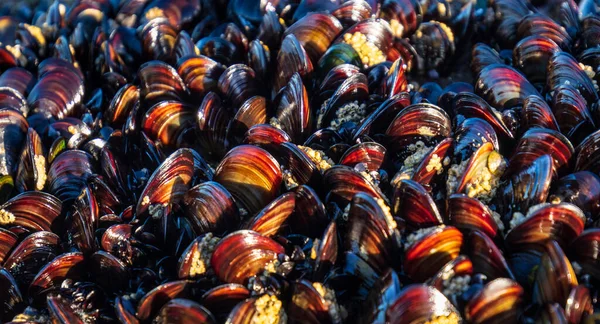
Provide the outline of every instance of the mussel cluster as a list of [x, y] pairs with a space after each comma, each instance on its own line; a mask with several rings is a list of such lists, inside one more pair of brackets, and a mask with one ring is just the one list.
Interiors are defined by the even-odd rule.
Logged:
[[600, 116], [598, 81], [600, 77], [600, 4], [595, 0], [420, 0], [104, 0], [42, 1], [3, 3], [0, 20], [0, 323], [503, 323], [592, 323], [600, 321]]

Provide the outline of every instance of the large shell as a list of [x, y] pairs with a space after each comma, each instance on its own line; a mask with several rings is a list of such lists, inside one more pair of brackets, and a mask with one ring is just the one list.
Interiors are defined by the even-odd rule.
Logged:
[[223, 186], [216, 182], [208, 181], [189, 189], [183, 198], [183, 202], [185, 206], [185, 213], [192, 223], [195, 229], [197, 234], [212, 232], [219, 234], [234, 228], [239, 218], [238, 211], [232, 196]]
[[279, 164], [272, 155], [260, 148], [248, 145], [240, 145], [228, 152], [216, 169], [214, 180], [223, 185], [234, 197], [240, 206], [246, 209], [248, 213], [253, 214], [259, 210], [276, 197], [278, 191], [282, 180], [282, 172]]
[[475, 323], [500, 322], [516, 322], [520, 315], [525, 302], [524, 289], [517, 283], [512, 280], [505, 278], [499, 278], [486, 284], [483, 289], [470, 300], [465, 309], [466, 319], [471, 322]]
[[397, 266], [398, 261], [395, 257], [398, 253], [400, 244], [399, 237], [397, 230], [397, 225], [391, 216], [387, 206], [381, 205], [383, 202], [377, 201], [372, 197], [363, 193], [357, 193], [353, 198], [348, 213], [348, 228], [344, 245], [345, 249], [353, 252], [358, 255], [366, 261], [377, 271], [381, 273], [389, 266]]
[[457, 257], [460, 251], [463, 240], [463, 236], [458, 229], [452, 226], [447, 226], [441, 225], [426, 233], [408, 246], [405, 246], [406, 255], [404, 261], [404, 269], [407, 275], [416, 281], [424, 281], [428, 279], [436, 273], [446, 264]]
[[565, 305], [570, 292], [578, 284], [576, 275], [568, 259], [558, 244], [553, 241], [548, 241], [545, 245], [544, 250], [544, 254], [541, 259], [540, 265], [537, 271], [533, 292], [533, 301], [539, 304], [542, 304], [555, 302], [561, 305]]
[[403, 180], [395, 186], [392, 202], [392, 209], [395, 215], [407, 221], [409, 225], [415, 228], [422, 228], [444, 224], [442, 218], [434, 201], [426, 189], [420, 184], [412, 180]]
[[164, 208], [171, 204], [178, 203], [182, 198], [191, 185], [195, 172], [195, 154], [190, 149], [179, 149], [172, 154], [155, 170], [141, 194], [136, 209], [136, 213], [139, 217], [151, 209], [156, 212], [161, 212], [155, 216], [160, 217]]
[[549, 153], [552, 157], [553, 163], [553, 170], [554, 174], [560, 174], [568, 168], [568, 163], [574, 151], [573, 147], [569, 140], [563, 135], [557, 131], [539, 128], [532, 128], [523, 134], [521, 138], [518, 142], [512, 156], [510, 158], [508, 167], [506, 171], [506, 175], [510, 175], [517, 171], [529, 166], [538, 158]]
[[496, 109], [502, 110], [510, 108], [515, 106], [522, 105], [524, 99], [531, 95], [540, 95], [535, 87], [521, 74], [516, 70], [508, 66], [500, 64], [491, 64], [482, 69], [478, 76], [476, 87], [476, 92]]
[[458, 323], [462, 321], [460, 314], [452, 304], [441, 292], [434, 288], [426, 285], [418, 284], [413, 284], [404, 288], [396, 298], [389, 305], [386, 312], [386, 323], [409, 323], [413, 324], [439, 320], [440, 321], [447, 320], [451, 322]]
[[283, 38], [290, 34], [293, 34], [306, 51], [313, 64], [316, 64], [317, 62], [329, 47], [333, 41], [342, 30], [342, 26], [338, 20], [332, 15], [321, 13], [310, 13], [297, 21], [288, 28], [286, 30], [283, 35]]
[[80, 191], [86, 183], [87, 178], [94, 173], [92, 156], [83, 151], [77, 150], [69, 150], [59, 155], [53, 160], [49, 170], [47, 180], [49, 191], [64, 202], [72, 200], [79, 195]]
[[562, 246], [566, 246], [582, 232], [585, 224], [585, 216], [581, 210], [575, 205], [568, 203], [560, 203], [558, 204], [543, 204], [530, 209], [527, 214], [525, 220], [507, 233], [506, 238], [506, 244], [512, 250], [524, 250], [528, 247], [538, 248], [544, 244], [546, 240], [553, 240]]
[[303, 79], [308, 80], [313, 70], [313, 65], [305, 50], [298, 40], [293, 34], [288, 34], [283, 40], [276, 59], [277, 65], [277, 73], [274, 82], [274, 87], [273, 89], [276, 93], [289, 82], [291, 77], [297, 72]]
[[295, 143], [302, 143], [308, 136], [311, 132], [312, 128], [311, 112], [309, 106], [309, 99], [307, 91], [302, 81], [301, 77], [298, 73], [294, 73], [285, 87], [283, 88], [278, 96], [278, 103], [274, 118], [276, 118], [278, 127], [287, 133]]
[[278, 256], [285, 252], [283, 247], [278, 243], [253, 231], [244, 230], [232, 233], [221, 240], [216, 246], [211, 259], [211, 265], [219, 279], [225, 282], [230, 283], [246, 284], [249, 278], [262, 272], [273, 263], [278, 261]]
[[57, 58], [50, 58], [39, 64], [38, 75], [39, 80], [29, 94], [27, 102], [32, 111], [41, 113], [48, 117], [54, 117], [60, 119], [73, 113], [83, 99], [84, 93], [84, 81], [80, 71], [74, 67], [71, 63]]

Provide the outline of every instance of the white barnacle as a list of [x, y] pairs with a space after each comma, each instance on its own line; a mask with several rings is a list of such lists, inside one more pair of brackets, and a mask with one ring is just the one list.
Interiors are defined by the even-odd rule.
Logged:
[[189, 271], [189, 277], [196, 277], [204, 274], [209, 272], [210, 268], [210, 260], [217, 244], [220, 240], [220, 238], [216, 237], [211, 233], [207, 233], [202, 239], [198, 245], [191, 258], [191, 265]]
[[258, 298], [254, 301], [254, 305], [255, 311], [250, 321], [251, 324], [273, 324], [284, 323], [288, 320], [284, 310], [282, 302], [274, 295], [265, 294]]
[[36, 181], [35, 185], [35, 189], [37, 190], [41, 190], [43, 189], [47, 179], [46, 168], [46, 160], [44, 156], [42, 155], [34, 155], [34, 166], [36, 171], [37, 177], [35, 180]]
[[15, 215], [9, 211], [8, 211], [4, 209], [0, 209], [0, 225], [9, 225], [15, 222]]
[[408, 235], [406, 239], [406, 243], [404, 246], [404, 251], [408, 250], [411, 246], [423, 238], [437, 229], [437, 227], [429, 227], [427, 228], [423, 228], [419, 229]]

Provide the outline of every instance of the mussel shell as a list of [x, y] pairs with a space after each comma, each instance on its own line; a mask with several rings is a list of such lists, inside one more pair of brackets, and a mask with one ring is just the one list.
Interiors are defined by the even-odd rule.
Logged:
[[59, 155], [52, 163], [48, 172], [48, 184], [50, 192], [64, 202], [69, 201], [75, 198], [83, 187], [87, 178], [93, 173], [92, 164], [92, 157], [85, 152], [77, 150], [70, 150]]
[[598, 204], [600, 201], [600, 177], [588, 171], [578, 171], [560, 178], [552, 184], [552, 188], [550, 192], [550, 201], [557, 199], [563, 202], [568, 202], [576, 205], [585, 213], [588, 220], [596, 220], [600, 214], [600, 205]]
[[344, 243], [344, 248], [358, 255], [370, 264], [378, 273], [382, 273], [388, 265], [392, 267], [397, 266], [398, 260], [393, 256], [397, 255], [400, 245], [400, 240], [396, 225], [388, 211], [385, 211], [378, 201], [373, 197], [367, 194], [359, 192], [353, 198], [348, 213], [348, 220], [347, 231]]
[[0, 320], [5, 321], [10, 321], [10, 319], [23, 309], [24, 305], [23, 303], [24, 301], [23, 295], [17, 285], [17, 283], [11, 273], [4, 268], [0, 268], [0, 288], [2, 292], [0, 295], [0, 301], [3, 306], [3, 310], [0, 316]]
[[571, 86], [566, 84], [558, 86], [554, 90], [554, 95], [552, 99], [552, 109], [558, 123], [560, 131], [577, 144], [589, 134], [593, 132], [595, 128], [594, 122], [585, 100], [578, 90]]
[[211, 232], [219, 234], [224, 233], [225, 231], [233, 229], [239, 220], [238, 211], [232, 196], [223, 186], [216, 182], [208, 181], [191, 188], [186, 192], [183, 198], [183, 203], [185, 206], [185, 214], [191, 222], [197, 234], [201, 234]]
[[96, 249], [96, 244], [94, 236], [94, 231], [97, 229], [99, 220], [99, 209], [98, 202], [90, 187], [87, 185], [73, 203], [71, 218], [71, 224], [68, 232], [75, 246], [82, 252], [86, 254], [92, 254]]
[[524, 168], [501, 184], [497, 192], [495, 204], [498, 211], [504, 220], [512, 216], [514, 212], [527, 213], [530, 207], [545, 202], [548, 196], [553, 173], [553, 162], [551, 156], [546, 154], [541, 156], [533, 161], [530, 166]]
[[406, 107], [400, 111], [389, 126], [385, 133], [388, 138], [389, 143], [388, 148], [391, 154], [397, 153], [404, 147], [416, 143], [419, 139], [427, 143], [449, 137], [452, 130], [450, 119], [446, 112], [437, 106], [431, 104], [421, 103]]
[[312, 128], [312, 120], [311, 111], [309, 105], [309, 100], [307, 91], [302, 81], [300, 74], [294, 73], [285, 87], [281, 89], [278, 95], [278, 102], [274, 117], [276, 118], [281, 129], [287, 133], [295, 143], [302, 143], [308, 136], [311, 132]]
[[191, 106], [175, 101], [162, 101], [149, 108], [146, 112], [142, 121], [142, 130], [151, 138], [157, 140], [166, 147], [178, 147], [187, 146], [185, 138], [186, 133], [193, 129], [196, 123], [195, 109]]
[[292, 292], [291, 303], [288, 305], [286, 314], [288, 315], [288, 320], [293, 323], [341, 323], [340, 313], [336, 314], [337, 318], [332, 316], [331, 309], [338, 306], [329, 301], [315, 288], [314, 284], [307, 280], [301, 280], [293, 283], [291, 288]]
[[247, 210], [248, 213], [253, 214], [262, 208], [276, 196], [282, 180], [282, 172], [279, 164], [271, 154], [260, 148], [248, 145], [242, 145], [234, 148], [228, 152], [216, 169], [214, 180], [224, 186], [233, 196], [239, 205]]
[[386, 97], [391, 98], [400, 93], [407, 91], [408, 87], [408, 82], [405, 75], [406, 71], [406, 66], [402, 59], [403, 58], [397, 58], [392, 65], [387, 73], [385, 81], [381, 83], [381, 94]]
[[551, 40], [556, 44], [566, 51], [570, 50], [573, 42], [571, 36], [567, 33], [566, 29], [558, 24], [549, 17], [542, 14], [535, 13], [526, 16], [520, 23], [517, 32], [518, 38], [522, 39], [531, 35], [545, 38]]
[[[333, 124], [332, 122], [337, 119], [337, 112], [347, 104], [354, 102], [357, 102], [359, 105], [365, 102], [368, 98], [368, 90], [367, 79], [365, 75], [361, 73], [356, 73], [343, 80], [343, 81], [331, 96], [326, 106], [324, 102], [319, 113], [319, 117], [317, 121], [317, 128], [324, 128]], [[322, 86], [322, 91], [325, 83], [331, 80], [324, 80]]]
[[447, 199], [448, 207], [448, 220], [450, 224], [460, 229], [476, 231], [480, 231], [493, 239], [499, 231], [498, 226], [489, 207], [477, 199], [469, 197], [464, 194], [453, 194]]
[[216, 246], [211, 259], [211, 265], [219, 279], [228, 283], [246, 284], [248, 279], [253, 276], [264, 271], [268, 264], [277, 261], [279, 255], [285, 252], [284, 248], [278, 243], [269, 238], [252, 231], [242, 230], [230, 234], [222, 239]]
[[536, 95], [533, 95], [526, 98], [523, 102], [521, 124], [521, 128], [525, 130], [536, 127], [546, 128], [557, 131], [559, 130], [559, 126], [551, 109], [546, 102], [540, 97]]
[[568, 203], [560, 203], [558, 204], [547, 204], [538, 206], [534, 209], [530, 209], [526, 219], [520, 224], [508, 232], [506, 236], [506, 244], [512, 250], [524, 250], [528, 247], [538, 248], [544, 244], [546, 240], [550, 239], [555, 241], [562, 246], [567, 246], [574, 239], [583, 232], [585, 221], [585, 216], [581, 210], [575, 205]]
[[359, 56], [352, 46], [344, 43], [339, 43], [329, 47], [326, 52], [322, 55], [317, 64], [319, 73], [321, 77], [325, 77], [326, 75], [336, 67], [345, 64], [349, 64], [358, 67], [362, 64]]
[[225, 154], [229, 144], [226, 133], [228, 128], [228, 124], [231, 118], [231, 111], [224, 106], [222, 101], [218, 95], [213, 92], [209, 92], [204, 98], [200, 106], [197, 111], [196, 117], [198, 125], [198, 137], [196, 142], [211, 159], [219, 159]]
[[71, 309], [69, 301], [63, 298], [59, 295], [52, 294], [47, 296], [46, 303], [47, 301], [47, 307], [52, 318], [53, 322], [62, 323], [69, 323], [84, 324], [83, 320], [77, 315], [73, 309]]
[[525, 1], [519, 0], [501, 0], [494, 3], [494, 10], [496, 13], [496, 20], [497, 26], [494, 33], [502, 44], [504, 48], [512, 48], [518, 39], [517, 32], [518, 27], [524, 16], [528, 14], [530, 10]]
[[130, 84], [126, 84], [118, 90], [111, 101], [109, 106], [104, 113], [104, 120], [105, 120], [112, 125], [117, 126], [125, 123], [127, 117], [134, 106], [140, 104], [140, 91], [137, 86]]
[[273, 86], [274, 86], [273, 91], [276, 93], [288, 83], [293, 75], [297, 72], [304, 80], [308, 81], [313, 70], [313, 65], [307, 53], [294, 34], [288, 34], [283, 40], [276, 60], [277, 72]]
[[261, 124], [252, 126], [246, 133], [244, 141], [245, 144], [250, 144], [258, 146], [264, 148], [268, 150], [278, 146], [283, 143], [292, 141], [289, 135], [282, 130], [268, 124]]
[[443, 169], [438, 170], [434, 167], [431, 167], [430, 163], [439, 160], [443, 168], [445, 167], [444, 162], [446, 159], [452, 155], [453, 145], [454, 143], [452, 138], [447, 138], [442, 140], [427, 153], [420, 164], [415, 169], [411, 179], [428, 188], [434, 187], [438, 178], [442, 176]]
[[[353, 36], [359, 33], [366, 37], [366, 42], [372, 45], [385, 57], [392, 46], [393, 36], [390, 26], [386, 20], [378, 18], [370, 18], [359, 22], [342, 32], [335, 41], [335, 43], [347, 42], [345, 40], [346, 35]], [[381, 62], [378, 61], [370, 62], [368, 58], [365, 62], [365, 57], [361, 57], [362, 62], [364, 67], [370, 67]]]
[[498, 137], [492, 126], [484, 120], [479, 118], [468, 118], [458, 125], [455, 131], [455, 138], [453, 151], [454, 155], [453, 161], [455, 161], [459, 163], [468, 159], [483, 145], [486, 143], [492, 143], [493, 146], [497, 151], [500, 147]]
[[39, 66], [38, 73], [39, 80], [29, 94], [27, 100], [28, 105], [32, 111], [42, 113], [46, 116], [52, 116], [59, 119], [67, 116], [73, 113], [82, 100], [84, 95], [84, 85], [82, 73], [70, 63], [66, 61], [56, 58], [45, 59]]
[[212, 314], [203, 306], [189, 299], [184, 299], [176, 298], [171, 300], [162, 307], [153, 321], [155, 323], [174, 323], [172, 324], [181, 323], [189, 323], [193, 322], [198, 323], [206, 323], [208, 324], [217, 323]]
[[171, 55], [175, 46], [175, 42], [177, 35], [177, 31], [171, 23], [167, 19], [161, 18], [154, 18], [145, 23], [140, 33], [140, 37], [141, 39], [145, 57], [149, 60], [158, 60], [171, 63], [173, 61]]
[[242, 64], [235, 64], [228, 67], [220, 76], [218, 82], [218, 88], [223, 95], [226, 102], [232, 107], [237, 110], [246, 100], [255, 95], [259, 94], [259, 85], [256, 79], [255, 73], [249, 66]]
[[568, 163], [574, 151], [573, 147], [569, 140], [563, 135], [557, 131], [539, 128], [532, 128], [525, 132], [519, 140], [511, 157], [505, 175], [511, 175], [520, 170], [531, 165], [536, 159], [543, 155], [550, 153], [553, 160], [553, 173], [559, 175], [568, 169]]
[[271, 52], [268, 47], [258, 40], [254, 40], [249, 43], [248, 58], [248, 64], [255, 72], [258, 80], [265, 82], [268, 82], [268, 76], [271, 70]]
[[[336, 263], [338, 258], [338, 253], [339, 247], [337, 226], [335, 221], [331, 221], [325, 230], [317, 247], [316, 248], [316, 256], [313, 275], [314, 281], [319, 281], [323, 280]], [[313, 244], [317, 244], [314, 241]]]
[[491, 64], [482, 69], [478, 75], [475, 89], [477, 94], [483, 98], [492, 106], [497, 109], [502, 110], [521, 105], [524, 99], [531, 95], [539, 95], [537, 89], [521, 74], [513, 68], [502, 64]]
[[[246, 324], [251, 323], [261, 317], [262, 317], [262, 313], [258, 309], [257, 303], [258, 297], [253, 297], [245, 300], [237, 304], [232, 310], [225, 321], [225, 323], [232, 324]], [[277, 309], [281, 312], [277, 313], [273, 312], [269, 318], [273, 323], [278, 324], [282, 324], [287, 322], [287, 317], [284, 310], [281, 306]], [[272, 295], [266, 294], [262, 296], [270, 296]]]
[[504, 122], [501, 116], [497, 116], [497, 111], [495, 111], [481, 98], [473, 93], [465, 92], [461, 92], [455, 95], [452, 102], [453, 104], [453, 111], [455, 115], [455, 124], [460, 125], [464, 119], [473, 118], [479, 118], [484, 120], [492, 126], [497, 135], [506, 141], [510, 141], [514, 139], [514, 135]]
[[187, 93], [187, 89], [185, 84], [175, 69], [163, 62], [159, 61], [148, 61], [140, 66], [137, 75], [140, 81], [140, 97], [147, 108], [162, 101], [167, 100], [171, 100], [180, 101], [186, 97]]
[[565, 316], [569, 323], [579, 323], [585, 318], [593, 313], [592, 298], [591, 300], [590, 292], [588, 288], [582, 285], [578, 285], [571, 290], [565, 304]]
[[475, 323], [484, 323], [491, 322], [495, 323], [510, 322], [516, 322], [521, 314], [521, 309], [525, 303], [525, 291], [519, 284], [512, 280], [507, 278], [498, 278], [486, 284], [482, 290], [471, 299], [465, 308], [465, 316], [468, 321]]
[[572, 289], [578, 285], [577, 278], [569, 261], [563, 251], [557, 243], [553, 241], [548, 241], [544, 246], [544, 251], [536, 275], [532, 298], [535, 303], [542, 304], [555, 302], [561, 305], [565, 305]]
[[369, 18], [372, 14], [372, 8], [371, 4], [366, 1], [362, 0], [352, 0], [344, 2], [338, 7], [330, 13], [337, 18], [344, 27], [348, 27], [358, 22]]
[[515, 279], [511, 269], [505, 259], [501, 251], [489, 236], [477, 230], [474, 230], [468, 235], [466, 245], [470, 247], [467, 253], [472, 261], [474, 271], [485, 275], [490, 281], [498, 278], [506, 278]]
[[107, 290], [114, 291], [118, 291], [121, 289], [125, 288], [130, 278], [130, 274], [126, 264], [110, 253], [103, 251], [98, 251], [90, 256], [90, 262], [93, 266], [92, 273], [97, 281], [102, 287], [106, 287]]
[[250, 291], [245, 286], [238, 284], [224, 284], [215, 287], [207, 291], [202, 297], [202, 302], [203, 306], [210, 310], [219, 320], [223, 320], [237, 304], [250, 297]]
[[141, 321], [145, 321], [151, 318], [160, 311], [161, 307], [170, 301], [176, 298], [185, 298], [192, 291], [193, 282], [188, 280], [178, 280], [176, 281], [172, 281], [158, 286], [154, 288], [142, 297], [137, 306], [136, 317]]
[[396, 298], [389, 304], [389, 308], [386, 311], [386, 322], [393, 323], [412, 323], [410, 324], [422, 323], [436, 319], [440, 320], [448, 318], [451, 321], [460, 323], [462, 320], [460, 314], [447, 298], [438, 290], [430, 286], [422, 284], [413, 284], [404, 288]]
[[405, 248], [404, 270], [408, 276], [414, 280], [423, 282], [428, 279], [436, 273], [446, 264], [457, 257], [460, 251], [463, 240], [463, 236], [458, 229], [452, 226], [445, 226], [441, 225], [408, 247]]
[[478, 43], [473, 46], [471, 53], [471, 69], [474, 75], [479, 75], [482, 69], [487, 66], [493, 64], [501, 64], [504, 62], [496, 50], [492, 48], [488, 45], [483, 43]]
[[454, 32], [444, 23], [433, 20], [420, 24], [416, 32], [411, 37], [411, 41], [418, 55], [423, 60], [418, 60], [417, 68], [419, 72], [423, 73], [432, 70], [440, 70], [444, 68], [449, 59], [455, 53], [455, 39]]
[[424, 228], [443, 224], [443, 220], [439, 211], [429, 192], [420, 184], [413, 180], [401, 180], [395, 187], [392, 200], [392, 208], [394, 215], [407, 221], [408, 225], [414, 228]]
[[445, 265], [436, 275], [431, 278], [428, 282], [431, 286], [443, 292], [444, 288], [444, 283], [449, 281], [455, 278], [463, 276], [473, 276], [473, 265], [471, 261], [467, 256], [463, 255], [459, 255], [458, 257], [452, 260]]
[[[494, 154], [499, 154], [494, 148], [492, 143], [486, 142], [477, 149], [472, 155], [468, 161], [463, 173], [457, 177], [457, 184], [454, 190], [457, 193], [465, 193], [470, 184], [477, 180], [477, 176], [481, 173], [484, 168], [488, 168], [490, 157]], [[504, 157], [500, 156], [497, 158], [504, 161]], [[499, 162], [497, 163], [501, 165], [503, 163]], [[501, 172], [501, 170], [497, 170], [497, 172]]]
[[598, 150], [598, 144], [600, 140], [600, 131], [597, 131], [587, 136], [577, 147], [576, 150], [575, 167], [573, 168], [577, 171], [586, 170], [597, 174], [600, 170], [600, 165], [598, 157], [600, 150]]
[[559, 46], [550, 39], [540, 36], [531, 36], [523, 38], [519, 41], [513, 50], [513, 61], [516, 65], [527, 77], [530, 82], [535, 83], [545, 82], [546, 78], [548, 63], [552, 55], [560, 50]]
[[44, 266], [37, 274], [29, 286], [29, 295], [35, 298], [42, 298], [46, 294], [59, 288], [63, 280], [68, 279], [77, 280], [83, 277], [84, 259], [83, 254], [78, 252], [72, 252], [68, 253], [65, 253], [58, 256]]
[[365, 119], [355, 131], [353, 136], [353, 140], [356, 140], [364, 135], [381, 134], [381, 132], [389, 127], [390, 123], [399, 113], [403, 109], [410, 105], [410, 98], [408, 93], [401, 93], [385, 101], [377, 108], [365, 118]]
[[195, 155], [191, 149], [179, 149], [169, 156], [154, 172], [150, 178], [141, 194], [136, 207], [136, 214], [139, 218], [154, 205], [160, 205], [164, 208], [169, 205], [178, 203], [183, 197], [191, 185], [195, 172]]
[[422, 20], [425, 9], [422, 4], [417, 1], [407, 0], [386, 0], [381, 5], [379, 16], [393, 23], [393, 19], [397, 21], [395, 22], [400, 25], [402, 33], [394, 32], [394, 36], [399, 37], [403, 37], [411, 35], [412, 33], [416, 31]]
[[401, 284], [397, 273], [390, 268], [384, 274], [380, 276], [367, 297], [366, 302], [361, 320], [362, 323], [385, 323], [386, 310], [389, 308], [390, 303], [394, 301], [401, 291]]
[[357, 192], [364, 192], [376, 198], [385, 200], [385, 196], [380, 189], [362, 174], [349, 166], [336, 165], [326, 170], [323, 176], [323, 180], [329, 190], [326, 200], [336, 202], [342, 207], [347, 205], [352, 199]]
[[340, 159], [339, 164], [347, 165], [354, 168], [357, 164], [362, 164], [366, 166], [367, 170], [372, 171], [376, 171], [380, 169], [384, 161], [386, 150], [384, 146], [375, 142], [362, 142], [364, 143], [359, 143], [349, 148]]
[[600, 273], [598, 265], [600, 262], [598, 250], [600, 252], [600, 229], [594, 228], [584, 230], [572, 243], [571, 243], [568, 250], [570, 259], [577, 263], [582, 267], [583, 273], [587, 273], [596, 279], [600, 278]]
[[316, 64], [323, 54], [330, 46], [331, 42], [336, 38], [343, 28], [339, 21], [333, 16], [329, 14], [319, 13], [309, 13], [297, 21], [285, 30], [283, 37], [293, 34], [306, 51], [312, 62]]
[[227, 130], [227, 137], [231, 144], [237, 145], [243, 142], [244, 135], [252, 126], [267, 123], [268, 108], [268, 104], [265, 97], [259, 96], [253, 96], [244, 102], [228, 125]]
[[17, 245], [18, 239], [17, 235], [11, 231], [0, 227], [0, 264], [2, 264], [8, 255], [11, 250]]
[[178, 71], [191, 93], [199, 97], [211, 91], [215, 91], [217, 88], [218, 81], [225, 68], [224, 66], [207, 57], [200, 55], [201, 56], [183, 59], [178, 62]]
[[[296, 195], [292, 192], [288, 192], [275, 199], [261, 210], [256, 215], [249, 219], [246, 225], [242, 226], [242, 228], [254, 231], [264, 236], [271, 237], [278, 235], [288, 234], [289, 230], [289, 219], [293, 217], [296, 206]], [[302, 217], [299, 214], [298, 217]]]
[[26, 99], [22, 94], [13, 88], [5, 87], [0, 86], [0, 107], [7, 108], [11, 108], [21, 112], [23, 115], [27, 116], [29, 110]]
[[180, 31], [176, 38], [174, 46], [172, 50], [171, 56], [175, 62], [179, 63], [181, 61], [191, 57], [199, 55], [200, 53], [199, 49], [195, 46], [194, 42], [189, 34], [185, 31]]
[[561, 85], [567, 83], [576, 88], [579, 92], [586, 100], [589, 106], [590, 105], [598, 101], [598, 94], [590, 78], [572, 55], [562, 51], [554, 54], [551, 58], [548, 65], [548, 75], [546, 81], [546, 86], [549, 91], [555, 90]]
[[0, 120], [1, 142], [2, 154], [0, 154], [0, 174], [14, 176], [18, 166], [18, 160], [23, 144], [25, 143], [27, 131], [29, 126], [27, 121], [20, 111], [9, 108], [0, 108]]

